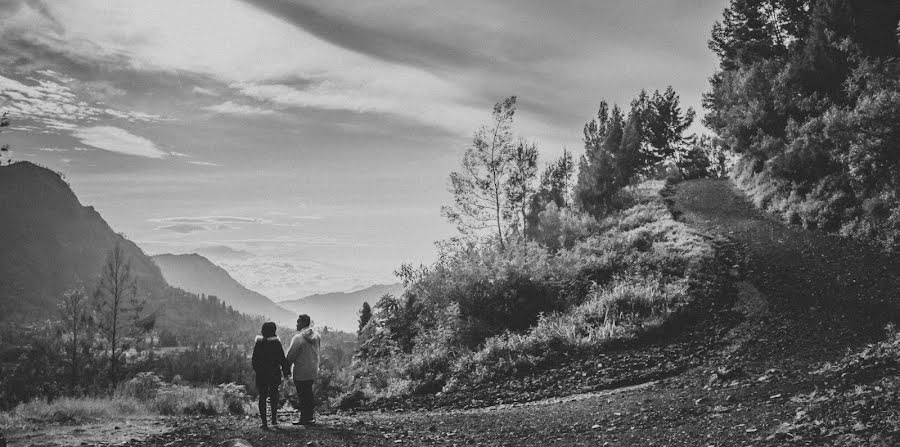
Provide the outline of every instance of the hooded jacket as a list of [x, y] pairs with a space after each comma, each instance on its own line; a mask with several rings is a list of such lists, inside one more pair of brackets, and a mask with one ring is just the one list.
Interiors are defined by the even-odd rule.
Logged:
[[286, 377], [290, 372], [290, 366], [285, 357], [283, 347], [278, 337], [263, 337], [257, 334], [252, 359], [252, 365], [256, 375], [256, 380], [258, 384], [275, 384], [280, 383], [282, 374]]
[[293, 380], [297, 381], [312, 380], [316, 378], [318, 373], [319, 361], [320, 335], [313, 328], [307, 327], [299, 332], [293, 337], [286, 357], [288, 362], [293, 364]]

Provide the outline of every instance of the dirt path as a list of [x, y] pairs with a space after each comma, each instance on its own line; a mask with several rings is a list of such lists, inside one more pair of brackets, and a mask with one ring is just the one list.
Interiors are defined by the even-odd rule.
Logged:
[[805, 397], [821, 384], [810, 371], [882, 336], [885, 323], [899, 320], [895, 305], [900, 301], [900, 260], [851, 241], [786, 226], [765, 216], [751, 206], [727, 180], [702, 180], [680, 183], [671, 199], [674, 212], [684, 221], [697, 228], [727, 236], [739, 258], [738, 308], [746, 315], [743, 322], [721, 336], [718, 353], [681, 375], [640, 386], [526, 404], [457, 411], [376, 413], [324, 416], [320, 426], [304, 429], [290, 427], [264, 432], [255, 427], [255, 420], [241, 419], [200, 421], [166, 434], [129, 444], [153, 446], [199, 445], [191, 435], [202, 431], [206, 445], [219, 445], [231, 438], [244, 438], [254, 445], [526, 445], [652, 445], [682, 446], [777, 445], [792, 439], [799, 444], [819, 445], [823, 442], [783, 437], [777, 432], [781, 423], [793, 420], [805, 404]]

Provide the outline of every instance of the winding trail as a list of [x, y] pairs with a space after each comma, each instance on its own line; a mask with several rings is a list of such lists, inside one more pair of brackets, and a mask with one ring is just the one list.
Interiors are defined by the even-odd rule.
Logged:
[[728, 180], [698, 180], [678, 184], [670, 205], [678, 218], [696, 228], [727, 237], [730, 251], [737, 254], [738, 309], [745, 314], [742, 323], [722, 335], [721, 349], [701, 365], [673, 378], [628, 388], [516, 405], [447, 412], [360, 413], [352, 416], [323, 416], [321, 425], [305, 429], [288, 426], [267, 433], [255, 428], [255, 419], [204, 420], [131, 445], [196, 445], [185, 440], [199, 430], [209, 434], [207, 445], [217, 445], [230, 438], [247, 438], [254, 446], [336, 445], [623, 445], [709, 446], [778, 444], [772, 434], [781, 422], [789, 421], [800, 407], [790, 397], [812, 391], [818, 385], [808, 372], [882, 336], [885, 323], [899, 320], [897, 306], [900, 301], [900, 257], [888, 256], [860, 243], [786, 225], [757, 211]]

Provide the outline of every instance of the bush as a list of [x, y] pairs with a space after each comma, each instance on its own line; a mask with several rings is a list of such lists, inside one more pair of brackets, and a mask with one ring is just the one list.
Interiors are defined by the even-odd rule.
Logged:
[[[691, 301], [692, 289], [715, 253], [709, 242], [675, 220], [659, 196], [665, 182], [655, 181], [632, 187], [616, 197], [626, 208], [599, 221], [570, 210], [549, 206], [542, 215], [548, 245], [527, 241], [505, 247], [445, 244], [435, 265], [418, 269], [404, 267], [402, 271], [410, 286], [403, 298], [385, 297], [375, 308], [375, 315], [360, 335], [361, 345], [354, 363], [355, 378], [353, 389], [373, 398], [409, 393], [432, 393], [442, 390], [449, 391], [462, 382], [477, 382], [523, 371], [571, 351], [598, 349], [609, 339], [632, 337], [662, 324]], [[361, 395], [347, 395], [348, 406]]]
[[42, 424], [51, 423], [76, 424], [99, 420], [115, 420], [130, 416], [148, 413], [147, 408], [140, 402], [135, 399], [126, 397], [113, 397], [111, 398], [61, 398], [49, 402], [45, 400], [37, 400], [20, 404], [8, 413], [4, 413], [0, 422], [4, 428], [31, 423], [38, 423]]

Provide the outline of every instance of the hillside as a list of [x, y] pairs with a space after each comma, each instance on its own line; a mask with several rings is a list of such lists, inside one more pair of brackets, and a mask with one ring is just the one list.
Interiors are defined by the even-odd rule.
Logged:
[[91, 291], [109, 251], [118, 244], [123, 248], [137, 279], [139, 295], [149, 300], [147, 309], [158, 313], [157, 329], [174, 332], [181, 342], [215, 341], [229, 335], [214, 327], [225, 324], [237, 331], [255, 329], [255, 323], [240, 314], [214, 306], [185, 291], [169, 286], [155, 263], [135, 244], [113, 230], [93, 207], [82, 205], [67, 183], [55, 172], [28, 162], [21, 162], [0, 167], [0, 242], [0, 271], [4, 275], [0, 283], [0, 326], [7, 324], [24, 324], [54, 316], [62, 292], [80, 283]]
[[83, 206], [67, 184], [55, 172], [28, 162], [21, 162], [0, 167], [0, 235], [0, 270], [4, 275], [4, 280], [0, 282], [0, 321], [12, 320], [17, 321], [46, 315], [47, 310], [54, 309], [58, 297], [66, 289], [78, 282], [88, 285], [95, 280], [108, 253], [116, 244], [120, 244], [130, 259], [140, 287], [145, 291], [160, 291], [167, 286], [159, 269], [138, 246], [113, 230], [93, 207]]
[[292, 321], [291, 312], [282, 307], [277, 305], [268, 298], [254, 291], [248, 289], [232, 278], [228, 272], [201, 255], [195, 253], [182, 255], [168, 254], [156, 255], [151, 258], [158, 265], [166, 281], [172, 285], [193, 293], [201, 294], [214, 295], [236, 310], [249, 315], [260, 315], [278, 322], [285, 322]]
[[[896, 295], [900, 259], [859, 243], [785, 225], [759, 212], [726, 180], [684, 182], [676, 188], [672, 207], [683, 223], [722, 239], [722, 248], [737, 256], [735, 272], [738, 300], [733, 309], [710, 309], [703, 320], [720, 313], [740, 315], [738, 324], [720, 325], [710, 338], [711, 352], [693, 357], [691, 367], [671, 377], [608, 390], [593, 391], [546, 378], [547, 371], [487, 386], [477, 395], [462, 396], [454, 410], [340, 413], [320, 416], [318, 426], [260, 431], [253, 418], [207, 418], [191, 420], [125, 445], [150, 447], [193, 445], [200, 441], [220, 445], [241, 437], [256, 446], [305, 444], [326, 445], [523, 445], [550, 441], [554, 445], [658, 445], [681, 446], [712, 445], [898, 445], [900, 428], [897, 424], [897, 355], [900, 339], [895, 333], [885, 338], [881, 328], [888, 321], [898, 321]], [[589, 365], [560, 365], [556, 367], [577, 383], [606, 373]], [[637, 358], [646, 346], [612, 350], [618, 355], [598, 357], [590, 363], [613, 369], [618, 359]], [[496, 397], [499, 387], [517, 398], [500, 405], [476, 398]], [[529, 388], [547, 391], [555, 397], [524, 403], [537, 393]], [[657, 363], [643, 362], [643, 369]]]
[[358, 313], [364, 301], [374, 306], [384, 294], [401, 295], [404, 289], [401, 283], [387, 285], [374, 285], [361, 290], [350, 292], [339, 292], [311, 295], [297, 299], [281, 301], [278, 304], [296, 314], [304, 313], [309, 314], [318, 325], [326, 325], [341, 330], [354, 331], [358, 330]]

